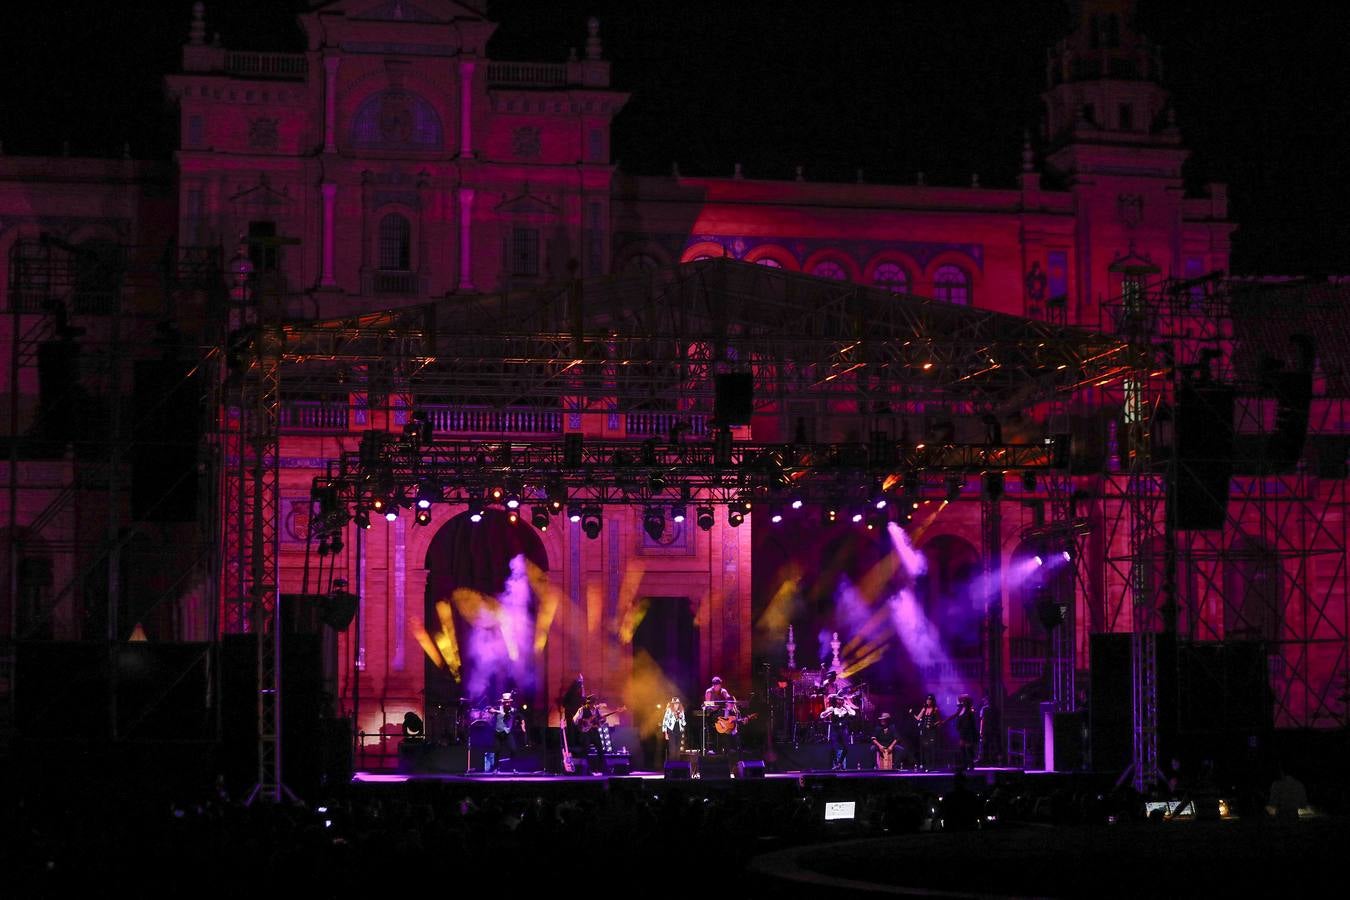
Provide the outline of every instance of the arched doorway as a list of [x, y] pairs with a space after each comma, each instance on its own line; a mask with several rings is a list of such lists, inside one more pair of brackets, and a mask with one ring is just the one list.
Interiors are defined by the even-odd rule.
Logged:
[[452, 720], [460, 707], [481, 707], [507, 689], [533, 698], [536, 686], [535, 627], [538, 602], [530, 585], [527, 566], [548, 572], [548, 555], [537, 532], [522, 519], [512, 522], [502, 510], [486, 510], [480, 522], [472, 522], [466, 512], [447, 520], [430, 542], [423, 565], [428, 571], [425, 598], [425, 628], [439, 646], [453, 648], [456, 659], [426, 660], [426, 711], [430, 721]]

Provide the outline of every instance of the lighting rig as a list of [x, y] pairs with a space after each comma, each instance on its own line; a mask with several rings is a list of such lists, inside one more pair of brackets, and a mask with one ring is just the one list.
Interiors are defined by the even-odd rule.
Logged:
[[641, 506], [644, 530], [657, 540], [669, 521], [683, 522], [692, 505], [696, 524], [706, 531], [715, 523], [715, 509], [723, 506], [725, 520], [735, 528], [757, 508], [774, 524], [806, 505], [837, 511], [828, 521], [859, 522], [874, 528], [897, 512], [908, 513], [926, 494], [956, 500], [963, 486], [991, 472], [1023, 473], [1059, 469], [1066, 464], [1067, 437], [1059, 436], [1028, 444], [918, 444], [874, 438], [870, 443], [766, 443], [733, 441], [730, 429], [717, 429], [709, 442], [594, 441], [569, 433], [560, 441], [443, 441], [421, 427], [399, 435], [367, 431], [357, 450], [343, 453], [313, 485], [319, 533], [331, 532], [354, 520], [365, 528], [380, 515], [391, 521], [403, 510], [412, 510], [416, 524], [429, 525], [436, 503], [466, 506], [472, 521], [479, 521], [488, 509], [499, 508], [513, 523], [522, 517], [541, 530], [563, 512], [590, 537], [600, 534], [604, 506]]

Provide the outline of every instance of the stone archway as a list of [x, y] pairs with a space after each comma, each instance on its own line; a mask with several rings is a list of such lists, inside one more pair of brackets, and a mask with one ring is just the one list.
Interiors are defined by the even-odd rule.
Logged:
[[538, 661], [534, 646], [537, 600], [528, 582], [526, 563], [546, 573], [549, 567], [548, 555], [537, 531], [522, 519], [512, 523], [502, 510], [486, 510], [481, 521], [474, 524], [465, 511], [443, 524], [428, 545], [424, 561], [427, 574], [424, 611], [426, 631], [433, 636], [444, 633], [448, 623], [458, 659], [443, 666], [431, 658], [426, 663], [426, 707], [429, 712], [437, 708], [454, 709], [462, 702], [477, 704], [506, 690], [519, 691], [531, 698], [536, 692]]

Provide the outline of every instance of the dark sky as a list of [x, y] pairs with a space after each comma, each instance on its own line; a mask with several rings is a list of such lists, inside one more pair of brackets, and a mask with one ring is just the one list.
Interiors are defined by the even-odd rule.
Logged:
[[[728, 174], [740, 160], [748, 177], [789, 177], [800, 163], [810, 179], [852, 180], [859, 166], [871, 181], [909, 182], [922, 170], [930, 182], [966, 184], [975, 171], [986, 186], [1010, 185], [1017, 175], [1022, 129], [1038, 130], [1046, 46], [1071, 26], [1064, 0], [1001, 0], [995, 3], [924, 0], [793, 2], [683, 0], [664, 8], [648, 0], [488, 0], [488, 15], [502, 24], [491, 48], [496, 58], [559, 60], [585, 40], [585, 17], [597, 14], [616, 83], [634, 97], [616, 122], [614, 154], [628, 172], [668, 172], [672, 159], [688, 174]], [[1233, 215], [1242, 227], [1235, 239], [1234, 270], [1247, 273], [1350, 274], [1350, 182], [1342, 173], [1350, 152], [1350, 58], [1343, 41], [1350, 28], [1350, 5], [1297, 0], [1268, 4], [1139, 0], [1141, 29], [1162, 46], [1183, 136], [1194, 152], [1187, 177], [1193, 187], [1211, 179], [1229, 181]], [[113, 154], [128, 140], [137, 155], [167, 155], [171, 133], [159, 78], [176, 66], [190, 15], [191, 0], [143, 0], [105, 4], [55, 1], [7, 5], [0, 33], [0, 137], [8, 153], [58, 152], [65, 139], [76, 153]], [[207, 3], [208, 27], [240, 49], [298, 49], [294, 14], [306, 0], [218, 0]]]

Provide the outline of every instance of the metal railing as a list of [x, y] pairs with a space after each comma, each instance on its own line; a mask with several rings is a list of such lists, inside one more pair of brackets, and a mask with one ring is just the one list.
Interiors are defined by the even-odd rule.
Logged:
[[283, 401], [280, 410], [280, 427], [287, 430], [298, 431], [344, 431], [348, 428], [349, 418], [349, 407], [346, 399], [329, 401], [322, 400], [316, 401], [294, 400]]
[[302, 54], [251, 52], [244, 51], [227, 51], [225, 58], [225, 70], [228, 74], [259, 78], [302, 79], [307, 75], [307, 58]]
[[505, 408], [453, 406], [427, 406], [421, 407], [427, 414], [429, 422], [434, 432], [440, 434], [560, 434], [563, 430], [563, 415], [561, 411], [526, 408]]
[[688, 426], [685, 430], [691, 436], [706, 436], [708, 432], [708, 416], [701, 414], [691, 414], [675, 412], [652, 412], [639, 411], [625, 413], [625, 430], [629, 436], [650, 436], [668, 437], [673, 429], [682, 422]]
[[492, 87], [560, 87], [567, 85], [567, 68], [565, 64], [557, 63], [515, 62], [491, 62], [488, 67], [488, 84]]

